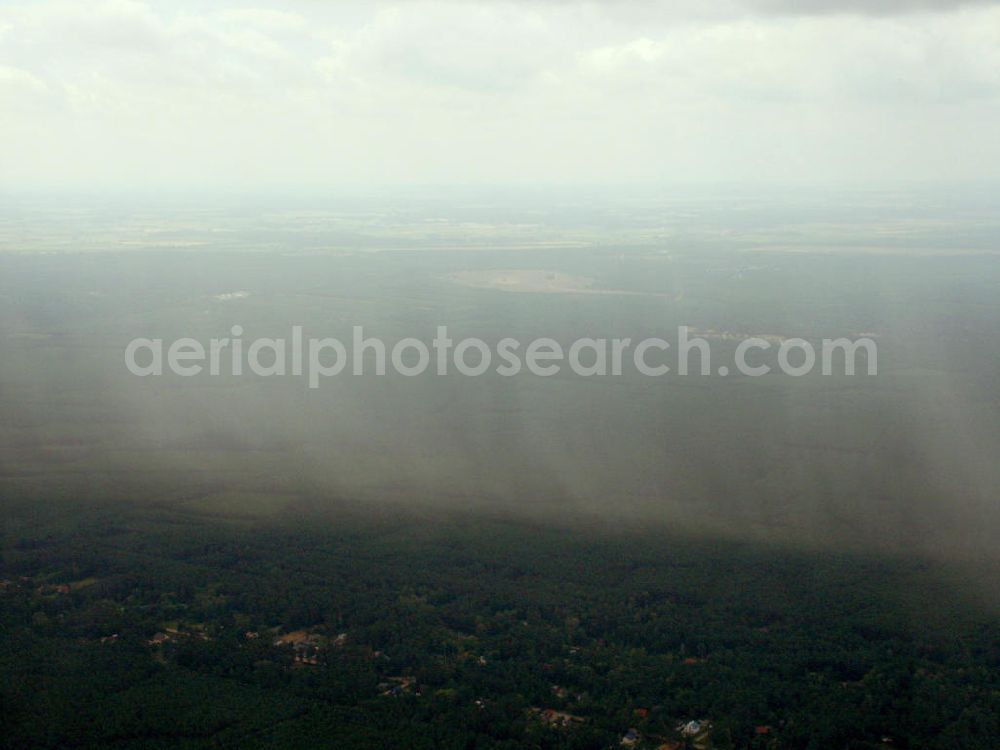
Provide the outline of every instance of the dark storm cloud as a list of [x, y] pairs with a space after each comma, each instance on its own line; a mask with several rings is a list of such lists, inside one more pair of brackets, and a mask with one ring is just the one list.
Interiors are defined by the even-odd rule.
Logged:
[[769, 14], [792, 15], [813, 15], [846, 13], [878, 16], [899, 15], [917, 12], [948, 12], [971, 6], [986, 6], [998, 4], [993, 0], [750, 0], [746, 5], [756, 11]]

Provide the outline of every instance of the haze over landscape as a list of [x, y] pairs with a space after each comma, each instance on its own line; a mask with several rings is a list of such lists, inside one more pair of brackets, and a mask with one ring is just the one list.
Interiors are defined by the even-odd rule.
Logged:
[[[28, 203], [3, 226], [27, 244], [6, 259], [4, 279], [3, 436], [11, 483], [81, 487], [101, 478], [137, 501], [177, 497], [208, 511], [217, 503], [279, 512], [284, 503], [356, 498], [520, 512], [568, 521], [578, 514], [645, 518], [795, 541], [992, 556], [999, 517], [996, 508], [998, 425], [996, 407], [997, 215], [971, 197], [957, 208], [938, 195], [714, 195], [708, 199], [684, 192], [640, 196], [479, 194], [389, 197], [339, 210], [320, 210], [323, 199], [250, 208], [234, 202], [161, 209], [146, 202], [115, 205]], [[651, 378], [627, 371], [618, 377], [459, 375], [336, 375], [310, 391], [302, 378], [254, 376], [134, 377], [120, 355], [132, 338], [226, 337], [237, 323], [247, 339], [288, 336], [293, 325], [313, 337], [351, 339], [353, 325], [392, 344], [408, 336], [431, 340], [441, 324], [456, 338], [554, 338], [567, 348], [576, 337], [674, 337], [681, 324], [709, 338], [715, 363], [728, 362], [738, 341], [751, 336], [811, 339], [870, 336], [879, 344], [879, 374], [745, 377], [696, 374]]]

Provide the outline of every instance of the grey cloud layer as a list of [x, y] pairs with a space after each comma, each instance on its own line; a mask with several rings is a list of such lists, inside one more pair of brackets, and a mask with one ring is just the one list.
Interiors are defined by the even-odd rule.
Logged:
[[111, 0], [91, 6], [46, 2], [0, 7], [0, 138], [20, 146], [0, 163], [0, 185], [226, 184], [265, 181], [285, 184], [544, 181], [906, 179], [988, 178], [1000, 151], [989, 125], [1000, 117], [1000, 10], [996, 6], [904, 15], [895, 11], [931, 7], [929, 3], [864, 3], [864, 10], [889, 15], [818, 14], [834, 4], [754, 0], [758, 15], [673, 13], [664, 19], [644, 8], [571, 3], [499, 4], [397, 3], [370, 8], [306, 3], [226, 8]]

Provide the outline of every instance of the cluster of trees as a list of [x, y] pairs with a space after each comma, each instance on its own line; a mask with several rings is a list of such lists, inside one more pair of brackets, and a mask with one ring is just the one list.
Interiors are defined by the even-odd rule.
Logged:
[[[1000, 628], [993, 617], [970, 606], [924, 562], [773, 551], [704, 539], [682, 539], [659, 530], [606, 533], [560, 530], [485, 519], [379, 520], [345, 516], [335, 522], [247, 524], [194, 521], [165, 510], [120, 507], [79, 509], [73, 523], [12, 525], [5, 540], [0, 597], [0, 747], [218, 747], [601, 748], [615, 745], [632, 726], [648, 746], [680, 738], [678, 722], [708, 718], [714, 747], [869, 748], [987, 748], [1000, 747]], [[295, 665], [290, 649], [274, 646], [275, 635], [301, 628], [327, 636], [317, 665]], [[582, 718], [568, 727], [548, 726], [531, 708], [553, 708]], [[165, 643], [150, 645], [152, 635], [169, 630]], [[387, 690], [406, 676], [406, 689]]]

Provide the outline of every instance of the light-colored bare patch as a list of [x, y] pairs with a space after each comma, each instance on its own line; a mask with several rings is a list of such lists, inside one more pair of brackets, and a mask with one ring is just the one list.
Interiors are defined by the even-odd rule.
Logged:
[[593, 288], [594, 279], [590, 277], [543, 269], [493, 269], [478, 271], [460, 271], [449, 274], [446, 278], [451, 281], [468, 287], [522, 293], [578, 294], [599, 295], [657, 296], [664, 296], [654, 293], [614, 289], [605, 289]]
[[513, 292], [570, 293], [588, 292], [593, 282], [592, 278], [555, 271], [532, 269], [525, 270], [504, 269], [500, 270], [470, 271], [461, 271], [450, 274], [448, 279], [469, 287], [500, 290]]

